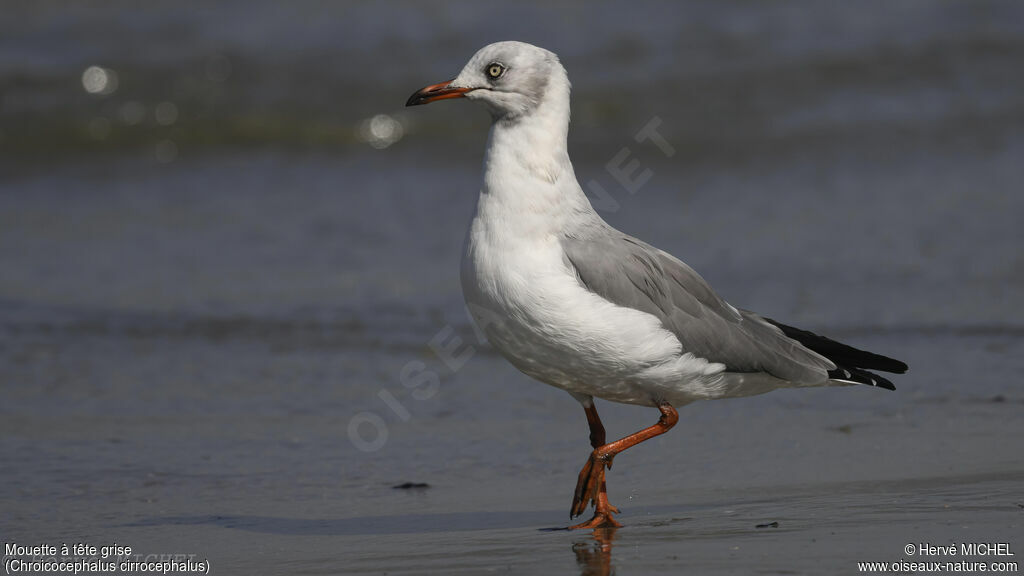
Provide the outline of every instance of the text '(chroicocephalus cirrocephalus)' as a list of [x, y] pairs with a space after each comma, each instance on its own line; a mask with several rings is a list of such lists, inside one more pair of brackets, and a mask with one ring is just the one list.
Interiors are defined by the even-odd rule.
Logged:
[[[867, 370], [904, 373], [908, 366], [902, 362], [858, 349], [730, 306], [694, 270], [673, 256], [611, 227], [595, 211], [576, 179], [566, 147], [570, 112], [570, 82], [555, 53], [522, 42], [498, 42], [478, 50], [455, 79], [421, 89], [408, 98], [407, 107], [458, 97], [483, 103], [493, 118], [486, 149], [482, 187], [464, 248], [461, 279], [467, 307], [490, 343], [519, 370], [536, 379], [567, 391], [585, 407], [593, 450], [579, 476], [569, 517], [580, 516], [591, 503], [596, 510], [592, 519], [571, 528], [619, 526], [606, 493], [605, 472], [619, 452], [671, 429], [679, 419], [675, 408], [698, 400], [750, 396], [779, 388], [859, 384], [895, 389], [891, 382]], [[661, 416], [657, 424], [609, 444], [592, 398], [659, 408]]]

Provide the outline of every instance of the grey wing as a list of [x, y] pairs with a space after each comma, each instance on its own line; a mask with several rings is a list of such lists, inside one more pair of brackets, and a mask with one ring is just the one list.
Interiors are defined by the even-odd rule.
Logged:
[[591, 291], [617, 305], [636, 309], [655, 315], [680, 341], [684, 350], [711, 361], [723, 363], [730, 372], [767, 372], [779, 378], [799, 384], [816, 384], [828, 379], [827, 371], [836, 368], [832, 362], [783, 334], [780, 330], [753, 313], [736, 309], [721, 299], [693, 269], [667, 253], [629, 236], [608, 228], [609, 233], [587, 238], [563, 238], [562, 245], [567, 263], [574, 269], [581, 283]]

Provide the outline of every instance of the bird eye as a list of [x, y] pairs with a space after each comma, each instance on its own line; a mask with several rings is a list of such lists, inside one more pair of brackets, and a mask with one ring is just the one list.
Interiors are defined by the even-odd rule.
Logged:
[[492, 79], [496, 79], [500, 77], [505, 72], [506, 68], [502, 65], [498, 63], [490, 63], [487, 68], [487, 75]]

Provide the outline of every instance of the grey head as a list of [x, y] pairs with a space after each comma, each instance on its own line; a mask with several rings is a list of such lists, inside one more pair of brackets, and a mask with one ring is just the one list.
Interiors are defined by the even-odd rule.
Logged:
[[568, 96], [569, 85], [565, 71], [554, 53], [530, 44], [514, 41], [505, 41], [491, 44], [479, 50], [469, 61], [457, 77], [449, 81], [427, 86], [413, 94], [405, 106], [423, 105], [438, 100], [453, 98], [465, 98], [483, 103], [495, 120], [513, 120], [529, 113], [542, 104], [551, 91]]

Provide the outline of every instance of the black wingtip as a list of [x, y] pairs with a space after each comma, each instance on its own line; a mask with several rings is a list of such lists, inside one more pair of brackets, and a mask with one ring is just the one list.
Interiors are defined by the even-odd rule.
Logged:
[[897, 374], [904, 374], [910, 369], [906, 363], [886, 356], [858, 349], [817, 334], [780, 323], [766, 317], [765, 320], [777, 327], [788, 337], [794, 339], [809, 349], [820, 354], [833, 361], [837, 366], [844, 367], [853, 366], [862, 369], [868, 369]]
[[828, 372], [829, 378], [835, 380], [866, 385], [886, 389], [892, 391], [896, 390], [895, 385], [887, 379], [872, 372], [858, 368], [846, 366], [838, 366], [837, 369]]

